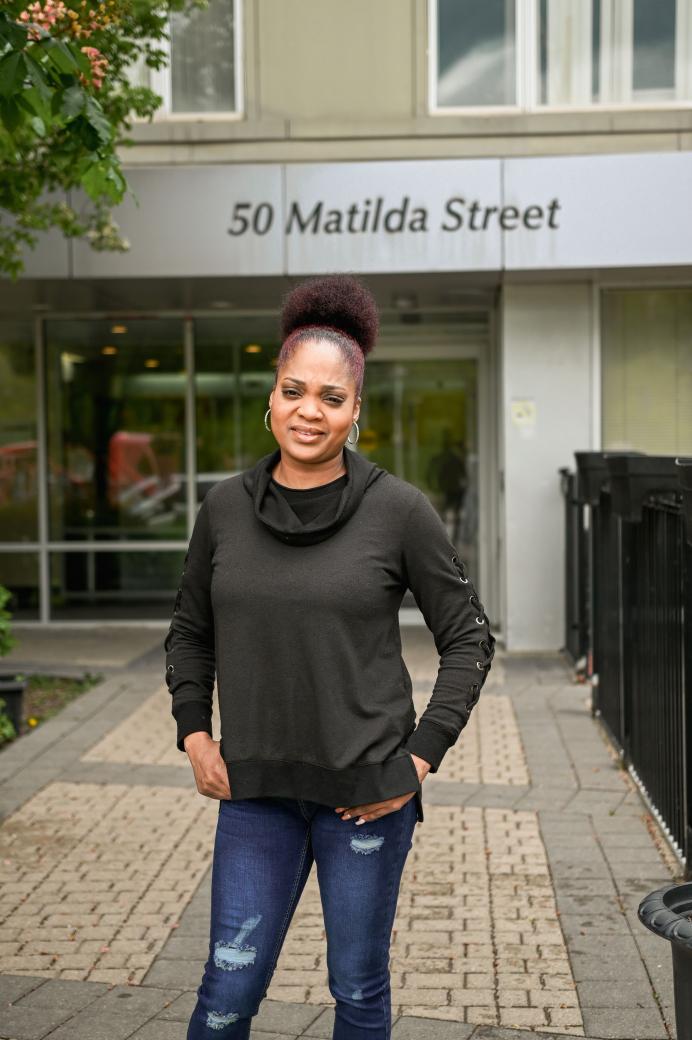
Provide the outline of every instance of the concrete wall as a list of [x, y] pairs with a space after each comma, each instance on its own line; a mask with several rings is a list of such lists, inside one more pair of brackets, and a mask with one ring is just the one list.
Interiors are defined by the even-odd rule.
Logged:
[[[502, 625], [508, 650], [554, 650], [564, 646], [564, 570], [565, 562], [564, 509], [558, 470], [562, 466], [574, 467], [574, 450], [592, 450], [593, 408], [597, 406], [591, 394], [598, 375], [592, 371], [592, 290], [589, 283], [572, 284], [505, 285], [501, 305], [501, 466], [504, 473], [504, 492], [500, 506], [504, 551], [501, 571], [504, 577]], [[521, 413], [513, 416], [512, 402]]]
[[413, 24], [410, 4], [401, 0], [349, 0], [300, 0], [299, 11], [296, 4], [285, 0], [257, 0], [257, 25], [260, 104], [263, 116], [299, 121], [350, 120], [359, 112], [371, 120], [407, 118], [411, 115], [413, 73]]
[[152, 124], [134, 120], [130, 137], [138, 143], [121, 151], [124, 164], [308, 161], [572, 154], [681, 150], [692, 148], [692, 110], [678, 108], [493, 113], [481, 109], [460, 114], [432, 113], [428, 91], [428, 56], [430, 47], [426, 0], [242, 0], [242, 37], [244, 110], [237, 118], [157, 116]]

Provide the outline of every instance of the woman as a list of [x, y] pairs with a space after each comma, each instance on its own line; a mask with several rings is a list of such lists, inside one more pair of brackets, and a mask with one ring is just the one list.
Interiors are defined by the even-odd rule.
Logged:
[[[481, 604], [438, 515], [423, 492], [345, 446], [357, 441], [365, 356], [374, 346], [378, 328], [377, 306], [368, 290], [352, 276], [336, 275], [303, 282], [286, 296], [282, 313], [282, 343], [265, 420], [279, 446], [246, 471], [217, 483], [206, 495], [197, 516], [166, 642], [166, 676], [177, 726], [177, 747], [188, 753], [199, 793], [220, 800], [212, 872], [210, 952], [187, 1033], [188, 1040], [214, 1036], [245, 1039], [273, 974], [290, 921], [314, 861], [316, 865], [327, 938], [328, 983], [335, 1002], [334, 1040], [388, 1040], [391, 1028], [389, 949], [401, 877], [416, 821], [422, 822], [421, 782], [456, 741], [487, 677], [496, 644]], [[431, 700], [416, 726], [411, 679], [401, 656], [398, 611], [406, 589], [410, 587], [433, 634], [441, 660]], [[216, 675], [222, 739], [212, 740], [212, 694]]]

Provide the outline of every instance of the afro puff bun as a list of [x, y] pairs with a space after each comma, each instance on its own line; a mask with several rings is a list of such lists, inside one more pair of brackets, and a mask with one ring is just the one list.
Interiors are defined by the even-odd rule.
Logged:
[[299, 284], [284, 297], [281, 315], [281, 335], [284, 340], [299, 326], [314, 325], [330, 326], [344, 332], [357, 341], [364, 355], [371, 351], [375, 343], [379, 327], [379, 320], [376, 302], [370, 291], [356, 277], [346, 274], [337, 274], [313, 278]]

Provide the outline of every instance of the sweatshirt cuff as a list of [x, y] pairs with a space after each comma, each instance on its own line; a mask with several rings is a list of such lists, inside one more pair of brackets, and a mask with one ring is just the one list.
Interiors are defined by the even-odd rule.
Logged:
[[432, 723], [422, 720], [403, 746], [409, 751], [427, 762], [431, 765], [430, 772], [436, 773], [445, 754], [449, 747], [449, 739], [441, 728]]
[[193, 701], [181, 705], [176, 709], [175, 716], [177, 724], [177, 746], [180, 751], [185, 752], [184, 739], [193, 732], [205, 731], [212, 737], [211, 719], [202, 707]]

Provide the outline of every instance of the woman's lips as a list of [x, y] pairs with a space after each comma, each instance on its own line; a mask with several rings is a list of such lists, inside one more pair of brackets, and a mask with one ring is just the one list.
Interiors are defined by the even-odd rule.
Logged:
[[313, 441], [324, 435], [322, 432], [311, 432], [292, 427], [291, 426], [291, 431], [295, 434], [298, 439], [308, 442]]

